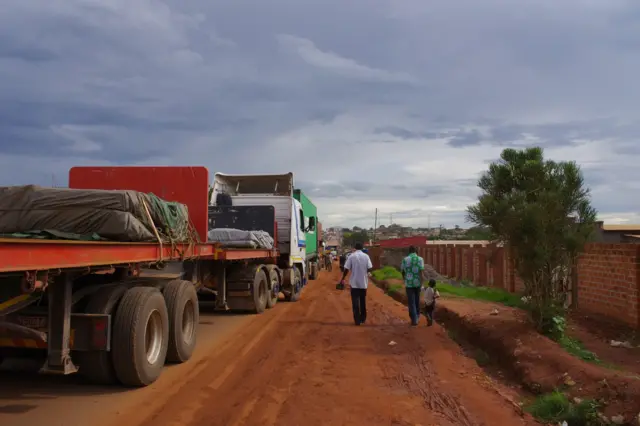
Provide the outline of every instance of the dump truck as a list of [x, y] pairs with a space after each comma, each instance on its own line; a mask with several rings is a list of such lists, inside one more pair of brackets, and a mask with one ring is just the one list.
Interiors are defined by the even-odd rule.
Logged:
[[[199, 316], [199, 297], [213, 298], [218, 309], [238, 309], [260, 313], [275, 306], [280, 295], [289, 301], [298, 301], [303, 284], [304, 270], [304, 249], [298, 237], [303, 234], [300, 203], [278, 198], [279, 190], [273, 190], [272, 203], [250, 209], [234, 209], [229, 206], [210, 206], [208, 201], [209, 173], [205, 167], [73, 167], [69, 174], [69, 190], [137, 191], [133, 195], [151, 193], [187, 211], [192, 233], [188, 241], [165, 240], [159, 236], [158, 227], [149, 228], [157, 237], [157, 241], [132, 242], [83, 239], [64, 239], [65, 233], [48, 231], [48, 238], [30, 238], [29, 233], [0, 239], [0, 358], [30, 356], [34, 350], [47, 355], [40, 372], [65, 375], [78, 372], [95, 384], [117, 384], [136, 387], [149, 385], [159, 377], [166, 363], [183, 363], [190, 359], [196, 345]], [[145, 271], [176, 267], [180, 273], [176, 279], [163, 279]], [[212, 235], [251, 235], [250, 240], [207, 240]], [[50, 198], [48, 208], [69, 212], [75, 208], [73, 203], [59, 206]], [[292, 190], [292, 179], [288, 178], [283, 182], [289, 195]], [[272, 244], [256, 244], [255, 235]], [[144, 203], [147, 218], [153, 223], [153, 217]], [[239, 198], [232, 195], [238, 205]]]
[[[305, 235], [306, 255], [305, 259], [306, 267], [309, 272], [308, 275], [310, 280], [314, 280], [318, 277], [319, 263], [319, 237], [317, 230], [318, 217], [317, 214], [317, 208], [301, 189], [294, 189], [294, 198], [299, 201], [302, 206], [302, 210], [305, 220]], [[313, 226], [309, 225], [313, 222]]]

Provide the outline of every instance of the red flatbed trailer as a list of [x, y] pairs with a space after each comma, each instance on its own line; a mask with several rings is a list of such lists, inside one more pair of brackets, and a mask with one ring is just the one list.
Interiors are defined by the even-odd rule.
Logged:
[[[17, 350], [27, 348], [47, 349], [47, 359], [41, 371], [46, 373], [69, 374], [80, 371], [92, 382], [103, 384], [119, 383], [129, 386], [145, 386], [158, 379], [165, 362], [186, 362], [194, 351], [199, 313], [198, 296], [213, 296], [218, 310], [241, 309], [259, 313], [274, 306], [281, 291], [287, 300], [297, 301], [301, 285], [295, 273], [280, 260], [280, 253], [274, 249], [232, 249], [208, 242], [172, 243], [135, 243], [1, 238], [0, 243], [0, 364], [4, 356], [13, 356]], [[186, 205], [198, 237], [206, 240], [208, 228], [208, 171], [203, 167], [79, 167], [70, 170], [70, 187], [80, 189], [134, 190], [153, 193], [168, 201], [180, 202]], [[145, 268], [161, 269], [168, 264], [179, 265], [182, 271], [179, 279], [168, 280], [144, 275]], [[274, 240], [277, 232], [274, 215]]]
[[277, 250], [257, 249], [244, 249], [222, 248], [212, 243], [178, 244], [161, 246], [157, 243], [128, 243], [99, 241], [91, 242], [82, 241], [40, 240], [12, 238], [0, 238], [0, 273], [28, 271], [39, 271], [57, 269], [74, 269], [113, 265], [140, 264], [154, 264], [162, 262], [179, 261], [191, 258], [221, 260], [241, 260], [263, 258], [277, 258]]

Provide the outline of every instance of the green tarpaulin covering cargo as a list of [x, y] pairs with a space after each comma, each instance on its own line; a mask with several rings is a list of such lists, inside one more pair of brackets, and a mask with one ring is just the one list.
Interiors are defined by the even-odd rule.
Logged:
[[106, 240], [124, 242], [152, 242], [160, 239], [167, 242], [185, 242], [194, 238], [188, 215], [187, 207], [179, 203], [167, 202], [154, 195], [128, 190], [88, 190], [49, 188], [30, 185], [24, 186], [0, 187], [0, 235], [21, 238], [90, 240]]

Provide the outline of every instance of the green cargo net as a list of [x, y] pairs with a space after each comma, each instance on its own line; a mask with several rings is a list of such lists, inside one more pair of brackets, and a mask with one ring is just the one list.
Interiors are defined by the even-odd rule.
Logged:
[[[151, 216], [153, 219], [155, 228], [163, 239], [173, 242], [182, 242], [195, 240], [195, 233], [189, 218], [188, 209], [184, 204], [166, 201], [158, 197], [152, 193], [141, 194], [146, 200]], [[151, 224], [146, 225], [151, 226]]]

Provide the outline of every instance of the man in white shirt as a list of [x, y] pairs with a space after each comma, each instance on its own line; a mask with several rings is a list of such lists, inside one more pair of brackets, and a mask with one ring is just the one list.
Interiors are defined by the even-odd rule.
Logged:
[[372, 263], [370, 258], [367, 254], [363, 252], [363, 243], [355, 243], [355, 252], [350, 255], [346, 260], [343, 275], [341, 281], [342, 285], [347, 275], [351, 273], [349, 283], [351, 290], [352, 308], [354, 317], [354, 321], [357, 326], [366, 323], [366, 293], [368, 285], [369, 272], [372, 270]]

